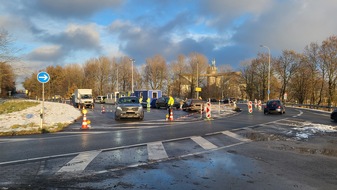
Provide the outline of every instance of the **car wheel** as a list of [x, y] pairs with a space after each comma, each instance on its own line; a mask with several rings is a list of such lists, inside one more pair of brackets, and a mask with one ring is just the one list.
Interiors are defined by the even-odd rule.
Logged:
[[155, 106], [158, 110], [160, 107], [157, 103]]
[[268, 112], [266, 111], [265, 110], [264, 115], [268, 115]]

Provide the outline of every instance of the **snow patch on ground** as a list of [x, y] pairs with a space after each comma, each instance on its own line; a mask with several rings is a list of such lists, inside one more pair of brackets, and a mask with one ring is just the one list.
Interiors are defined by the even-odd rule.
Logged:
[[309, 123], [305, 123], [305, 125], [293, 128], [292, 129], [295, 133], [297, 139], [307, 139], [311, 136], [317, 133], [332, 133], [337, 132], [337, 128], [329, 125], [319, 124]]
[[[36, 106], [20, 111], [7, 114], [0, 114], [0, 132], [27, 130], [26, 126], [36, 124], [34, 125], [40, 126], [41, 119], [40, 114], [42, 107], [42, 102]], [[74, 122], [77, 118], [81, 116], [81, 112], [76, 108], [68, 104], [65, 104], [53, 102], [44, 102], [44, 122], [43, 126], [52, 126], [58, 123], [69, 124]], [[23, 127], [17, 127], [13, 128], [13, 126], [19, 125]]]

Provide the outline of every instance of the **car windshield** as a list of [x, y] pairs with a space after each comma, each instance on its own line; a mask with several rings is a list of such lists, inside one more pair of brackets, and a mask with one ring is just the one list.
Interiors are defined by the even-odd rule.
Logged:
[[139, 104], [139, 99], [135, 97], [121, 97], [123, 98], [119, 98], [118, 103], [121, 104], [125, 104], [129, 103], [134, 104]]
[[268, 106], [276, 106], [280, 105], [280, 102], [278, 101], [270, 101], [269, 103], [268, 101]]
[[88, 99], [92, 98], [92, 95], [88, 94], [84, 94], [86, 95], [82, 95], [81, 98], [84, 99]]

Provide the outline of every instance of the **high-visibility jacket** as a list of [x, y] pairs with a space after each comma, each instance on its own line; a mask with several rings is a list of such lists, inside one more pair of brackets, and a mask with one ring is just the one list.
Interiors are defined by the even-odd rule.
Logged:
[[174, 101], [173, 97], [170, 96], [168, 102], [168, 106], [173, 106], [174, 105]]

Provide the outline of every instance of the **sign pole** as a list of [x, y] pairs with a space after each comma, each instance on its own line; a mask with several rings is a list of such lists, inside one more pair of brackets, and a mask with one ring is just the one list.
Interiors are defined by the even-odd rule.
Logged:
[[41, 117], [40, 124], [40, 128], [41, 132], [43, 130], [44, 114], [44, 99], [45, 101], [44, 94], [44, 83], [48, 82], [50, 79], [50, 77], [48, 73], [46, 72], [41, 72], [37, 74], [37, 79], [41, 84], [42, 82], [42, 107], [40, 113], [40, 119]]
[[41, 132], [43, 129], [44, 115], [44, 83], [42, 83], [42, 106], [40, 116], [41, 120], [40, 125]]

